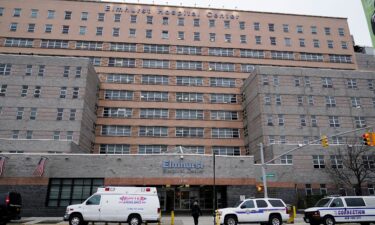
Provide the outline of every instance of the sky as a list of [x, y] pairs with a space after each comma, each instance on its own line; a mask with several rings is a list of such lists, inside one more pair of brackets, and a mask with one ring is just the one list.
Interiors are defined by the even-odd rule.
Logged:
[[349, 29], [354, 38], [355, 44], [362, 46], [372, 46], [371, 41], [364, 12], [362, 6], [361, 0], [104, 0], [109, 1], [131, 3], [155, 4], [162, 5], [175, 5], [218, 8], [233, 9], [282, 13], [287, 13], [307, 15], [327, 16], [348, 18]]

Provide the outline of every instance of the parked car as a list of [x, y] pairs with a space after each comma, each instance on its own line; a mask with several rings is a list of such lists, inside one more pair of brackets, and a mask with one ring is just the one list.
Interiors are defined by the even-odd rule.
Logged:
[[235, 225], [239, 223], [259, 223], [262, 225], [270, 224], [268, 225], [280, 225], [288, 220], [289, 216], [287, 208], [285, 203], [281, 199], [273, 198], [254, 198], [252, 199], [246, 199], [243, 201], [241, 201], [231, 208], [218, 209], [218, 213], [220, 217], [220, 224], [231, 225]]
[[98, 191], [81, 204], [71, 205], [67, 207], [64, 217], [64, 221], [69, 221], [69, 225], [87, 225], [88, 222], [115, 222], [122, 223], [126, 222], [130, 225], [139, 225], [143, 222], [151, 223], [152, 222], [160, 222], [160, 204], [156, 187], [104, 187], [102, 188], [98, 188]]
[[305, 210], [304, 220], [306, 223], [310, 223], [310, 225], [318, 225], [322, 223], [325, 225], [333, 225], [336, 223], [359, 223], [362, 225], [368, 225], [371, 223], [375, 223], [375, 196], [330, 196], [320, 200], [316, 203], [315, 207], [309, 208]]
[[16, 220], [21, 218], [20, 216], [22, 204], [22, 199], [20, 193], [14, 192], [8, 192], [6, 193], [0, 193], [0, 225], [4, 225], [10, 221], [11, 220]]

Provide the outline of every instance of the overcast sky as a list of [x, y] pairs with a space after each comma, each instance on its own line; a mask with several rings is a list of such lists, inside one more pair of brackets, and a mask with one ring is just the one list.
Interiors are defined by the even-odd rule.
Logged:
[[[311, 15], [342, 17], [348, 18], [349, 25], [351, 34], [354, 36], [355, 44], [363, 46], [371, 46], [371, 42], [365, 17], [362, 7], [361, 0], [162, 0], [113, 0], [119, 2], [128, 2], [149, 4], [174, 5], [205, 7], [209, 7], [231, 9], [236, 9], [257, 11], [288, 13]], [[104, 0], [107, 1], [112, 1], [110, 0]]]

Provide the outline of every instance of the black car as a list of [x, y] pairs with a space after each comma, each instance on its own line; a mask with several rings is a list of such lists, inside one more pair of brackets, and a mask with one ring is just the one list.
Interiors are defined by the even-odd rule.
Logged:
[[0, 225], [4, 225], [11, 220], [16, 220], [22, 218], [20, 216], [22, 203], [22, 199], [20, 194], [16, 192], [9, 192], [5, 193], [0, 193]]

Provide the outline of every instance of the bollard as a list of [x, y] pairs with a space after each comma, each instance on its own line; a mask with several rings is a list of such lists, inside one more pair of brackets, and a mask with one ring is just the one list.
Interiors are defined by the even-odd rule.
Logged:
[[216, 210], [216, 225], [220, 225], [220, 216], [218, 210]]
[[171, 211], [171, 225], [174, 225], [174, 211]]
[[292, 223], [293, 225], [296, 215], [296, 208], [295, 206], [291, 206], [289, 210], [288, 208], [289, 216], [289, 218], [287, 222], [288, 223]]

